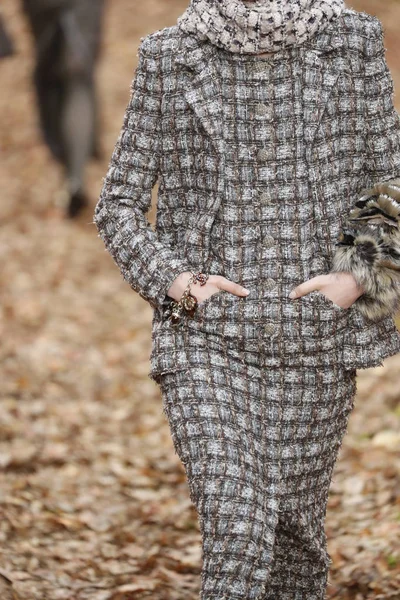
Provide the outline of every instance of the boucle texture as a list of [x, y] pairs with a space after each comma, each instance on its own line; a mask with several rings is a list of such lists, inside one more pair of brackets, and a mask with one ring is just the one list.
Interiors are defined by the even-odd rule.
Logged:
[[[272, 362], [282, 359], [288, 364], [301, 355], [305, 367], [330, 366], [334, 359], [351, 369], [380, 365], [385, 357], [400, 352], [400, 337], [392, 315], [375, 321], [367, 319], [354, 305], [346, 310], [338, 308], [321, 294], [311, 294], [291, 302], [287, 297], [291, 287], [311, 276], [331, 270], [337, 239], [351, 209], [363, 191], [380, 182], [400, 176], [400, 120], [393, 104], [393, 82], [386, 63], [381, 22], [374, 17], [347, 8], [335, 22], [302, 46], [285, 49], [266, 59], [229, 52], [173, 26], [151, 34], [143, 40], [139, 50], [139, 61], [123, 123], [95, 211], [95, 222], [107, 248], [131, 287], [153, 306], [151, 376], [189, 367], [177, 330], [162, 318], [162, 303], [176, 275], [190, 269], [217, 273], [235, 281], [235, 257], [241, 254], [249, 260], [241, 283], [251, 290], [246, 298], [219, 291], [200, 304], [196, 316], [181, 325], [224, 340], [232, 350], [266, 352]], [[274, 289], [254, 276], [254, 248], [263, 258], [261, 268], [276, 268], [276, 274], [265, 274], [276, 282]], [[156, 224], [154, 231], [146, 217], [150, 206], [152, 189], [158, 179]], [[248, 201], [241, 212], [223, 211], [238, 198]], [[257, 230], [256, 210], [264, 211], [264, 231]], [[248, 124], [254, 121], [252, 138], [246, 137]], [[268, 254], [267, 235], [275, 238]], [[240, 237], [242, 226], [247, 230], [246, 238]], [[227, 107], [226, 90], [232, 94]], [[232, 107], [239, 119], [232, 121]], [[228, 81], [234, 71], [234, 86]], [[220, 259], [222, 249], [228, 261]], [[231, 254], [226, 246], [231, 238]], [[274, 310], [274, 324], [269, 320]]]
[[243, 356], [226, 348], [224, 344], [201, 334], [180, 330], [180, 340], [187, 357], [188, 369], [164, 374], [160, 380], [164, 412], [168, 420], [175, 449], [186, 471], [191, 499], [197, 511], [202, 537], [201, 600], [324, 600], [331, 558], [328, 552], [324, 527], [328, 496], [332, 473], [354, 403], [357, 372], [344, 370], [338, 362], [329, 368], [305, 369], [300, 361], [285, 367], [269, 367], [268, 356], [257, 353], [254, 360], [243, 360]]
[[192, 0], [186, 10], [178, 19], [177, 24], [184, 31], [195, 34], [201, 39], [208, 39], [212, 44], [232, 52], [253, 54], [268, 51], [274, 52], [287, 47], [300, 45], [322, 31], [341, 14], [345, 6], [343, 0], [257, 0], [245, 2], [241, 0]]

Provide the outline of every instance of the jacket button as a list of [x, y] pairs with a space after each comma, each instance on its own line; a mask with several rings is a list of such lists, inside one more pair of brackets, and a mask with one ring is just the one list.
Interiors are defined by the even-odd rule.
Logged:
[[277, 333], [276, 326], [271, 323], [267, 323], [264, 327], [264, 334], [271, 336], [273, 336]]
[[263, 239], [263, 245], [268, 248], [272, 247], [274, 245], [275, 241], [273, 237], [269, 235], [266, 235]]
[[258, 150], [257, 155], [257, 160], [261, 162], [267, 160], [268, 156], [268, 152], [266, 148], [262, 148]]
[[264, 289], [267, 289], [265, 290], [270, 291], [275, 288], [276, 284], [276, 282], [274, 279], [270, 278], [268, 278], [264, 283]]
[[261, 73], [268, 70], [270, 66], [270, 64], [268, 61], [260, 60], [256, 60], [253, 64], [253, 70], [257, 73]]
[[260, 117], [266, 117], [267, 119], [271, 119], [272, 117], [272, 111], [271, 107], [265, 104], [260, 104], [256, 106], [255, 111], [256, 115]]
[[261, 192], [259, 196], [260, 200], [263, 204], [270, 204], [272, 200], [270, 195], [266, 192]]

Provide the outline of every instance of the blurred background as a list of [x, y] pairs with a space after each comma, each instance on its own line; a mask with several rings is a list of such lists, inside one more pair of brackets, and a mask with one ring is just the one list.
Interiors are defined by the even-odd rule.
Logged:
[[[0, 369], [2, 386], [0, 413], [0, 600], [127, 600], [133, 598], [188, 600], [198, 598], [200, 565], [200, 538], [196, 516], [189, 498], [183, 469], [174, 451], [157, 386], [148, 377], [152, 309], [128, 287], [106, 251], [92, 222], [94, 208], [123, 117], [142, 35], [173, 24], [187, 6], [187, 0], [108, 1], [80, 0], [78, 16], [66, 15], [60, 29], [54, 26], [54, 12], [70, 0], [1, 0], [0, 48], [6, 57], [0, 60], [0, 254], [1, 258]], [[327, 528], [332, 565], [328, 598], [349, 599], [400, 599], [400, 356], [388, 359], [383, 367], [359, 372], [358, 395], [331, 488]], [[385, 26], [387, 59], [397, 88], [400, 84], [400, 55], [398, 51], [400, 1], [356, 0], [347, 6], [379, 16]], [[68, 107], [60, 123], [60, 74], [67, 68], [72, 78], [63, 92]], [[71, 50], [66, 54], [60, 40], [67, 39]], [[154, 223], [154, 207], [149, 219]]]

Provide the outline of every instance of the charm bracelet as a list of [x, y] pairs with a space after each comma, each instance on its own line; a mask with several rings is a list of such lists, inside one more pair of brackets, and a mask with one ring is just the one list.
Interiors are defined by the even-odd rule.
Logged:
[[184, 314], [186, 314], [192, 318], [196, 311], [198, 304], [197, 298], [190, 293], [190, 287], [192, 283], [196, 284], [198, 281], [201, 286], [204, 286], [210, 275], [199, 272], [195, 273], [192, 272], [185, 289], [179, 301], [176, 301], [171, 298], [167, 297], [168, 298], [164, 303], [167, 305], [163, 313], [163, 319], [169, 319], [174, 325], [180, 322]]

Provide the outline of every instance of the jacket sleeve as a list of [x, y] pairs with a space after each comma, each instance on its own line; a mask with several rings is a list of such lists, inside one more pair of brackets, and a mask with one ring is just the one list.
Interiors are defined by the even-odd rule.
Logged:
[[371, 20], [371, 31], [366, 34], [365, 79], [365, 117], [367, 152], [366, 157], [367, 187], [360, 191], [359, 197], [346, 216], [338, 238], [332, 264], [332, 272], [344, 271], [351, 272], [358, 284], [365, 292], [355, 301], [354, 306], [366, 317], [372, 320], [378, 320], [386, 316], [395, 314], [400, 309], [400, 119], [393, 103], [394, 84], [386, 61], [383, 28], [380, 20], [374, 17]]
[[154, 48], [155, 44], [147, 37], [143, 38], [138, 50], [138, 63], [131, 86], [130, 98], [125, 111], [122, 127], [114, 149], [94, 214], [94, 222], [108, 251], [119, 268], [124, 278], [137, 293], [155, 308], [160, 308], [170, 286], [180, 273], [191, 269], [190, 265], [170, 247], [161, 243], [146, 217], [151, 205], [151, 193], [158, 176], [161, 147], [161, 92], [160, 61]]

